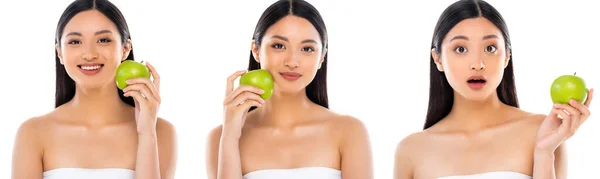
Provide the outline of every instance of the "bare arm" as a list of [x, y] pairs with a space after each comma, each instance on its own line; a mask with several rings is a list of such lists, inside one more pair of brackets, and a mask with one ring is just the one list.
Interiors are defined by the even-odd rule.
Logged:
[[413, 177], [413, 166], [412, 162], [410, 158], [409, 145], [409, 141], [408, 143], [409, 138], [405, 138], [407, 139], [402, 140], [397, 146], [395, 154], [394, 175], [394, 179], [412, 179]]
[[138, 141], [136, 165], [135, 169], [136, 173], [135, 178], [138, 179], [153, 178], [155, 179], [160, 178], [160, 172], [158, 151], [156, 134], [152, 135], [138, 135]]
[[207, 147], [207, 154], [206, 152], [207, 164], [206, 162], [208, 177], [210, 179], [240, 179], [243, 177], [242, 174], [240, 154], [239, 147], [239, 139], [233, 136], [229, 135], [223, 135], [223, 129], [221, 125], [211, 131], [209, 135]]
[[343, 179], [373, 179], [373, 167], [371, 146], [370, 144], [368, 132], [366, 128], [362, 122], [357, 119], [351, 117], [347, 117], [350, 119], [343, 121], [347, 124], [344, 125], [345, 128], [341, 145], [341, 167], [342, 175]]
[[138, 144], [136, 166], [136, 179], [160, 178], [161, 179], [173, 179], [175, 174], [175, 170], [177, 155], [177, 145], [175, 129], [172, 125], [163, 119], [159, 119], [157, 122], [157, 131], [155, 135], [149, 135], [148, 133], [140, 134], [138, 137]]
[[567, 159], [565, 149], [566, 148], [563, 143], [554, 153], [538, 152], [534, 152], [534, 168], [533, 173], [534, 179], [567, 179]]
[[12, 158], [12, 179], [42, 179], [43, 167], [42, 161], [43, 151], [41, 141], [37, 133], [35, 121], [30, 119], [22, 124], [19, 128], [17, 133], [15, 139]]
[[241, 163], [239, 145], [239, 140], [241, 136], [243, 126], [245, 122], [245, 115], [252, 106], [260, 107], [265, 101], [260, 96], [264, 91], [256, 87], [244, 85], [240, 85], [239, 87], [234, 89], [234, 84], [235, 79], [245, 73], [245, 70], [235, 72], [227, 78], [226, 96], [224, 102], [224, 120], [222, 125], [211, 131], [209, 135], [207, 149], [207, 171], [209, 179], [240, 179], [243, 177]]
[[161, 179], [171, 179], [175, 178], [175, 174], [176, 168], [178, 148], [177, 137], [176, 131], [174, 126], [170, 123], [165, 120], [159, 118], [157, 126], [158, 136], [158, 148], [160, 165], [160, 173]]

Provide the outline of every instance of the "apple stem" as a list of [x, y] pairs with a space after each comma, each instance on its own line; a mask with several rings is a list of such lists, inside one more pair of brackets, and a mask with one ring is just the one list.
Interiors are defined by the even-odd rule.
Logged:
[[576, 76], [576, 72], [574, 72], [574, 76]]

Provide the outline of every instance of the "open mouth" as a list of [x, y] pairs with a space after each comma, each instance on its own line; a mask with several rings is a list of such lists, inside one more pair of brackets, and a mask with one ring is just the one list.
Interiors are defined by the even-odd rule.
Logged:
[[485, 87], [487, 81], [486, 81], [485, 77], [481, 76], [471, 76], [467, 81], [469, 87], [474, 90], [479, 90]]
[[484, 79], [473, 79], [466, 81], [470, 84], [485, 84], [486, 82], [486, 80]]
[[99, 64], [95, 65], [76, 65], [81, 69], [87, 71], [91, 71], [98, 70], [104, 66], [103, 64]]

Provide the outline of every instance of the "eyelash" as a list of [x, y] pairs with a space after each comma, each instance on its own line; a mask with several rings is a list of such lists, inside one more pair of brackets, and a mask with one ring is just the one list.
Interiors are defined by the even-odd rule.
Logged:
[[[108, 43], [112, 42], [112, 40], [108, 38], [103, 38], [97, 41], [100, 43]], [[74, 45], [77, 44], [81, 44], [81, 41], [77, 40], [71, 40], [67, 43], [70, 44]]]
[[[276, 49], [285, 49], [286, 47], [284, 45], [280, 44], [274, 44], [270, 46]], [[315, 51], [316, 50], [312, 47], [304, 47], [303, 46], [302, 51], [310, 52], [311, 53]]]
[[[497, 47], [493, 45], [489, 45], [491, 46], [488, 46], [483, 50], [486, 52], [488, 52], [493, 53], [497, 51]], [[469, 51], [464, 47], [460, 46], [459, 46], [455, 48], [454, 51], [458, 53], [465, 53]], [[463, 52], [459, 52], [459, 49], [462, 49], [460, 48], [464, 49]], [[491, 50], [487, 50], [491, 47], [493, 49]]]

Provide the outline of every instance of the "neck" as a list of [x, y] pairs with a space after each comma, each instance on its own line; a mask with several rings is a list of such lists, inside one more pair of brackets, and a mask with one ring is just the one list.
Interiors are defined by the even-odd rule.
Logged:
[[480, 101], [476, 101], [467, 99], [463, 97], [455, 92], [454, 95], [454, 101], [452, 109], [448, 116], [448, 118], [455, 121], [459, 121], [461, 128], [472, 129], [478, 129], [483, 127], [491, 123], [496, 123], [498, 119], [503, 118], [498, 115], [505, 105], [502, 103], [496, 93], [494, 93], [485, 99]]
[[112, 85], [105, 85], [101, 87], [95, 88], [85, 88], [79, 85], [76, 85], [76, 91], [74, 96], [69, 105], [72, 108], [76, 111], [78, 117], [89, 122], [95, 122], [104, 121], [100, 123], [107, 122], [111, 120], [117, 120], [121, 118], [126, 112], [127, 107], [130, 107], [120, 99], [116, 86]]
[[306, 115], [306, 111], [314, 104], [307, 98], [305, 90], [303, 90], [297, 93], [278, 93], [274, 92], [272, 97], [266, 101], [266, 102], [259, 110], [260, 122], [266, 125], [279, 126], [288, 126], [292, 125], [296, 122], [301, 118]]

